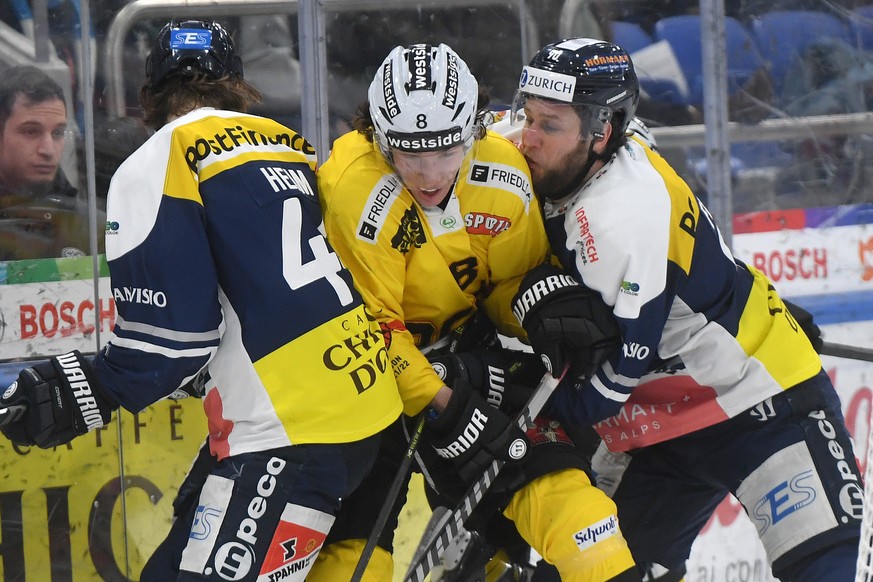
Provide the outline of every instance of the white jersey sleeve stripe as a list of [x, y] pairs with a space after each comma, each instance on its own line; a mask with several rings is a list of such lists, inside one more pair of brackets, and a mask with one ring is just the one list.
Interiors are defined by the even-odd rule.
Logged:
[[197, 342], [218, 341], [220, 338], [220, 330], [212, 330], [205, 332], [182, 332], [140, 323], [125, 321], [120, 316], [116, 318], [116, 323], [121, 330], [132, 332], [143, 333], [162, 338], [182, 342]]

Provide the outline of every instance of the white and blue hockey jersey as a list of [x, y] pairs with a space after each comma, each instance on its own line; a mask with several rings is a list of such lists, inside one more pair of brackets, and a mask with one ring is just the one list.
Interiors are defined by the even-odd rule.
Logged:
[[219, 457], [295, 444], [351, 442], [376, 433], [399, 416], [401, 404], [381, 330], [366, 310], [350, 276], [325, 239], [316, 187], [314, 149], [297, 133], [269, 119], [227, 111], [200, 108], [162, 127], [119, 168], [111, 183], [107, 206], [106, 251], [118, 316], [114, 338], [94, 360], [98, 380], [127, 410], [140, 410], [198, 376], [205, 381], [204, 407], [209, 421], [211, 447]]
[[632, 138], [577, 191], [562, 201], [546, 203], [544, 211], [551, 247], [564, 266], [611, 305], [623, 336], [623, 349], [610, 358], [587, 384], [558, 388], [549, 413], [568, 422], [593, 423], [610, 450], [623, 451], [673, 438], [730, 418], [817, 374], [823, 364], [771, 284], [762, 273], [732, 256], [722, 239], [711, 216], [687, 186], [660, 156]]

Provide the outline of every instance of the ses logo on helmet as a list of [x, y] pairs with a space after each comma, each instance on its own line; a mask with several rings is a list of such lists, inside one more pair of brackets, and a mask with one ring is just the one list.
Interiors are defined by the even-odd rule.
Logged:
[[180, 29], [172, 31], [170, 38], [170, 48], [176, 49], [209, 48], [211, 45], [211, 38], [212, 34], [210, 30], [196, 29]]

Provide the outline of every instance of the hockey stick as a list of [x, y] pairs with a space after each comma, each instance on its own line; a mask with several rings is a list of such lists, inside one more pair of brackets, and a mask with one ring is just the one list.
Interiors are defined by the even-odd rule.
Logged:
[[407, 450], [378, 516], [351, 578], [351, 582], [357, 582], [361, 580], [391, 511], [405, 478], [408, 473], [425, 424], [425, 414], [422, 412], [411, 437]]
[[[505, 462], [495, 459], [486, 469], [484, 473], [469, 489], [457, 507], [450, 513], [445, 513], [434, 526], [432, 535], [426, 544], [423, 539], [404, 577], [404, 582], [421, 582], [437, 563], [450, 542], [458, 533], [460, 528], [466, 521], [492, 484]], [[537, 386], [517, 421], [522, 430], [526, 430], [528, 425], [531, 424], [566, 373], [567, 367], [557, 378], [547, 373]]]
[[822, 355], [851, 359], [862, 361], [873, 362], [873, 349], [829, 342], [823, 342], [822, 346], [819, 352]]

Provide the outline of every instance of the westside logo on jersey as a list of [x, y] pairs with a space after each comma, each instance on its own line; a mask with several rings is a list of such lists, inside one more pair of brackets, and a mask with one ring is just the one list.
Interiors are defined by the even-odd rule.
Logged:
[[368, 197], [358, 224], [357, 237], [374, 245], [389, 213], [391, 205], [396, 199], [402, 188], [402, 184], [398, 176], [394, 174], [389, 174], [384, 176], [375, 184]]
[[509, 165], [477, 162], [472, 165], [466, 181], [474, 184], [501, 189], [513, 193], [523, 200], [526, 208], [530, 203], [532, 189], [527, 176], [517, 168]]

